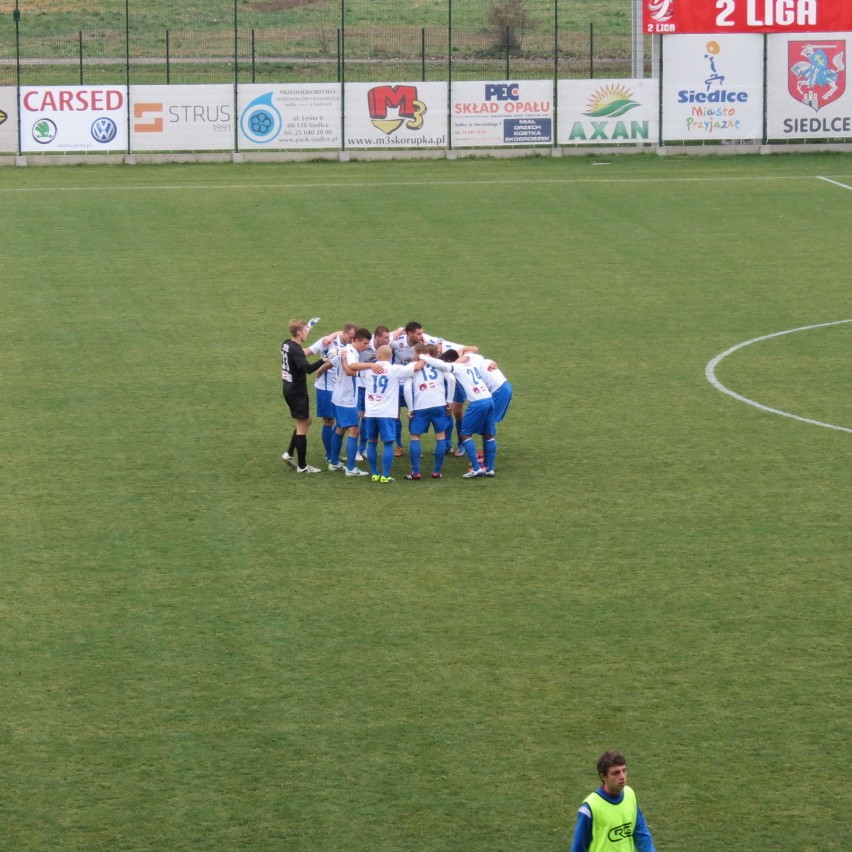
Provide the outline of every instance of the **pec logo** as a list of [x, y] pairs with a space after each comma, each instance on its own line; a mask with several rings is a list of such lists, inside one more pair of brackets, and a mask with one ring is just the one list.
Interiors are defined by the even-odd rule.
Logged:
[[607, 835], [609, 842], [618, 842], [622, 840], [628, 840], [633, 836], [632, 827], [632, 823], [629, 822], [610, 829]]
[[520, 91], [518, 83], [511, 83], [507, 84], [485, 84], [485, 100], [490, 101], [494, 100], [501, 101], [518, 101], [520, 98]]
[[846, 84], [846, 72], [844, 59], [846, 42], [843, 38], [827, 43], [817, 44], [800, 41], [789, 41], [788, 46], [789, 71], [788, 76], [788, 91], [793, 98], [816, 111], [844, 95]]

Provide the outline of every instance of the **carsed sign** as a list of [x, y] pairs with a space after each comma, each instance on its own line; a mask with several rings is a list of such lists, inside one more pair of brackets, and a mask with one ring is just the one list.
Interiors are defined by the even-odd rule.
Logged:
[[644, 32], [651, 34], [697, 34], [763, 32], [832, 32], [852, 30], [852, 2], [848, 0], [644, 0]]

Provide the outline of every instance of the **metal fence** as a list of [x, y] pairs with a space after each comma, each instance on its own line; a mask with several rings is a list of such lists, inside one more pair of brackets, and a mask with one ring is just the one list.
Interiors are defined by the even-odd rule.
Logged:
[[0, 85], [89, 85], [103, 83], [153, 84], [415, 80], [450, 80], [627, 77], [649, 75], [649, 43], [635, 26], [634, 0], [427, 0], [411, 4], [398, 0], [0, 0]]

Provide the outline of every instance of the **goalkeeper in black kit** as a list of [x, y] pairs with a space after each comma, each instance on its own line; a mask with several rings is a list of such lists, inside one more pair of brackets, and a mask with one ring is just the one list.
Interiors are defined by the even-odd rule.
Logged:
[[287, 324], [291, 339], [283, 342], [281, 347], [283, 395], [296, 424], [288, 450], [281, 457], [296, 468], [297, 473], [304, 474], [320, 473], [320, 469], [307, 464], [307, 432], [311, 422], [309, 410], [309, 398], [306, 380], [306, 376], [317, 371], [329, 369], [331, 363], [321, 360], [310, 364], [302, 347], [308, 336], [309, 324], [301, 320], [292, 320]]

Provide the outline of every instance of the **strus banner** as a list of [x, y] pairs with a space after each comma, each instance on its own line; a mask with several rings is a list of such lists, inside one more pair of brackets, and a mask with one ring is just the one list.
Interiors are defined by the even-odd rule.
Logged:
[[131, 146], [133, 151], [201, 151], [232, 150], [234, 142], [233, 115], [233, 86], [228, 84], [196, 85], [133, 85], [130, 90]]
[[793, 33], [846, 31], [852, 29], [852, 2], [848, 0], [643, 0], [644, 31], [649, 34], [703, 34], [785, 32]]

